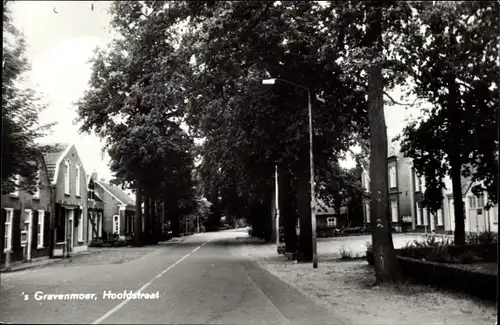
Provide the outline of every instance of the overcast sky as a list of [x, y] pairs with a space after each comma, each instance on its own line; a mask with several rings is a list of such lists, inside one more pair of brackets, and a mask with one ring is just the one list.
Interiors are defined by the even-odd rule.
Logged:
[[[11, 3], [15, 26], [24, 33], [28, 46], [28, 58], [33, 68], [29, 76], [36, 90], [44, 94], [48, 107], [41, 115], [41, 122], [58, 122], [52, 133], [44, 142], [71, 142], [75, 144], [82, 160], [87, 174], [96, 171], [103, 177], [109, 179], [112, 175], [107, 165], [109, 161], [107, 154], [101, 155], [101, 142], [96, 136], [79, 134], [78, 129], [73, 122], [77, 116], [74, 104], [86, 90], [92, 67], [87, 62], [96, 47], [105, 45], [110, 40], [109, 23], [109, 17], [106, 11], [111, 2], [98, 1], [20, 1]], [[418, 113], [414, 110], [409, 110], [401, 106], [390, 106], [385, 109], [386, 122], [389, 136], [393, 136], [401, 131], [405, 118], [411, 113]], [[348, 160], [342, 165], [349, 167], [353, 165], [352, 160]], [[394, 98], [399, 100], [399, 95], [395, 94]], [[93, 3], [94, 11], [90, 10]]]

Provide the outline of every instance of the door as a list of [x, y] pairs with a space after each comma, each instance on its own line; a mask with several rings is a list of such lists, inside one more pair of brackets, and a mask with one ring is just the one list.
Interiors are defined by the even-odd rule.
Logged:
[[68, 234], [69, 248], [68, 246], [69, 252], [73, 252], [74, 242], [74, 210], [67, 210], [68, 212], [68, 227], [69, 229]]
[[481, 207], [482, 208], [478, 208], [476, 211], [477, 224], [478, 232], [482, 232], [487, 231], [487, 225], [486, 214], [483, 208]]
[[24, 226], [21, 232], [21, 245], [23, 249], [23, 260], [26, 261], [30, 261], [31, 259], [31, 247], [32, 235], [31, 230], [32, 232], [31, 221], [31, 212], [32, 211], [29, 210], [25, 211], [26, 215], [25, 217]]

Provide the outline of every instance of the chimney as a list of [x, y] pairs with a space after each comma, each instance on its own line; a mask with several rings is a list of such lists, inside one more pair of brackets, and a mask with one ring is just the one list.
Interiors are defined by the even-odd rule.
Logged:
[[93, 180], [98, 180], [98, 176], [97, 172], [92, 172], [92, 176], [91, 174]]

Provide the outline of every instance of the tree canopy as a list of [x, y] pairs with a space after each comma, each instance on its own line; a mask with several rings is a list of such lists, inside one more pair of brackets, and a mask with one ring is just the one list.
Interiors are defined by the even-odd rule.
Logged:
[[481, 181], [480, 189], [488, 191], [488, 197], [491, 203], [498, 203], [498, 118], [500, 93], [497, 85], [500, 68], [498, 60], [499, 42], [499, 2], [461, 2], [445, 3], [440, 2], [423, 4], [417, 7], [418, 18], [413, 23], [419, 27], [419, 32], [412, 35], [399, 50], [405, 54], [400, 64], [411, 68], [407, 70], [414, 84], [412, 90], [418, 97], [426, 99], [430, 104], [428, 108], [423, 108], [424, 116], [422, 120], [412, 122], [403, 130], [402, 149], [405, 154], [412, 158], [417, 172], [426, 178], [426, 190], [424, 204], [433, 212], [441, 207], [443, 182], [444, 175], [451, 175], [453, 164], [457, 165], [459, 170], [463, 176], [471, 176], [472, 181]]
[[[45, 108], [38, 94], [33, 90], [23, 85], [27, 73], [31, 68], [26, 56], [26, 42], [23, 36], [15, 26], [7, 1], [3, 1], [3, 47], [2, 70], [2, 194], [11, 193], [16, 187], [34, 193], [37, 183], [37, 173], [43, 153], [54, 149], [50, 146], [44, 146], [37, 144], [36, 140], [47, 134], [52, 124], [40, 125], [39, 120], [39, 114]], [[22, 180], [18, 187], [15, 183], [15, 175], [20, 175]]]

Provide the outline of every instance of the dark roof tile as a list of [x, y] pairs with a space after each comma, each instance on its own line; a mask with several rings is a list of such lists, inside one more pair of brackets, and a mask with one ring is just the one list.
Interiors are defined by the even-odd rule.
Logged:
[[54, 179], [56, 166], [57, 161], [59, 158], [64, 152], [70, 144], [64, 143], [55, 143], [57, 144], [53, 144], [54, 148], [54, 150], [46, 153], [44, 153], [44, 159], [47, 167], [47, 171], [49, 178], [49, 179], [51, 183]]

